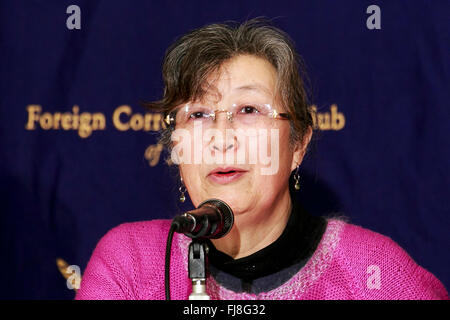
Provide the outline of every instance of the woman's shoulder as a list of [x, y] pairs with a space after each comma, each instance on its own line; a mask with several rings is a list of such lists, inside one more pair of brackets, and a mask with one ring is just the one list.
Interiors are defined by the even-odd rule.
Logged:
[[343, 226], [339, 246], [341, 253], [345, 255], [345, 259], [355, 264], [361, 264], [366, 265], [370, 270], [374, 266], [390, 267], [396, 270], [402, 270], [415, 269], [417, 265], [410, 255], [396, 242], [390, 237], [377, 232], [358, 225], [347, 222], [342, 222]]
[[123, 260], [132, 260], [132, 257], [138, 257], [147, 252], [151, 252], [155, 254], [162, 253], [164, 249], [168, 231], [170, 227], [170, 220], [164, 220], [154, 220], [124, 223], [112, 228], [103, 235], [99, 240], [96, 245], [90, 260], [92, 261], [98, 258], [107, 257], [104, 259], [110, 259], [115, 258]]
[[342, 228], [342, 233], [341, 238], [343, 242], [342, 244], [349, 250], [355, 250], [360, 252], [364, 251], [368, 253], [375, 254], [381, 252], [385, 253], [387, 249], [389, 253], [396, 255], [398, 254], [403, 255], [406, 253], [393, 239], [387, 236], [359, 225], [354, 224], [347, 221], [341, 220]]
[[157, 284], [159, 279], [157, 275], [162, 274], [164, 266], [163, 260], [167, 234], [171, 224], [171, 220], [151, 220], [137, 222], [123, 223], [109, 230], [98, 242], [84, 272], [80, 289], [77, 293], [77, 299], [138, 299], [143, 293], [148, 293], [151, 288], [142, 289], [142, 284], [147, 284], [151, 287]]
[[155, 219], [146, 221], [128, 222], [120, 224], [112, 228], [103, 235], [96, 247], [112, 247], [115, 249], [124, 248], [128, 249], [145, 247], [159, 245], [164, 245], [170, 228], [171, 220], [165, 219]]
[[387, 299], [448, 299], [448, 295], [444, 287], [434, 275], [416, 263], [414, 259], [396, 242], [390, 237], [346, 221], [331, 219], [329, 222], [342, 225], [337, 252], [338, 259], [364, 293], [364, 297]]
[[149, 235], [153, 236], [157, 234], [163, 234], [168, 232], [171, 224], [171, 220], [167, 219], [154, 219], [156, 220], [151, 220], [131, 222], [127, 222], [120, 224], [115, 227], [111, 228], [105, 235], [111, 237], [136, 236]]

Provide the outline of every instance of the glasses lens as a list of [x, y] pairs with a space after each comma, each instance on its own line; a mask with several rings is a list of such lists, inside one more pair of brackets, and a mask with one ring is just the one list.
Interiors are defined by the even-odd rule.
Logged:
[[218, 119], [218, 114], [226, 112], [228, 119], [232, 121], [237, 126], [242, 126], [246, 127], [251, 126], [268, 126], [274, 123], [273, 119], [275, 118], [276, 112], [270, 104], [260, 103], [240, 103], [238, 104], [233, 104], [229, 109], [214, 109], [208, 106], [200, 104], [187, 104], [179, 108], [176, 112], [175, 121], [177, 125], [184, 127], [189, 127], [194, 125], [194, 122], [200, 121], [205, 125], [211, 124], [213, 119]]
[[194, 104], [187, 104], [182, 107], [177, 111], [176, 116], [176, 123], [183, 126], [188, 126], [195, 121], [204, 121], [210, 119], [214, 114], [210, 108], [202, 105]]
[[233, 118], [239, 123], [243, 125], [256, 125], [254, 126], [262, 125], [266, 125], [272, 122], [273, 109], [270, 104], [250, 103], [244, 104], [237, 104], [233, 105]]

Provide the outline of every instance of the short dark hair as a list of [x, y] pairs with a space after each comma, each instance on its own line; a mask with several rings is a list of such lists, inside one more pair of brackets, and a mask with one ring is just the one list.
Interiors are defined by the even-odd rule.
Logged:
[[[302, 59], [295, 50], [293, 42], [286, 33], [270, 24], [266, 19], [256, 18], [242, 23], [232, 22], [211, 24], [194, 30], [177, 39], [167, 50], [163, 61], [162, 72], [164, 84], [164, 94], [161, 100], [143, 103], [144, 106], [153, 111], [160, 112], [165, 116], [181, 104], [202, 98], [205, 93], [204, 87], [207, 77], [213, 72], [218, 70], [223, 63], [239, 55], [246, 54], [266, 59], [274, 66], [277, 72], [277, 92], [280, 100], [291, 119], [291, 141], [295, 143], [302, 142], [303, 138], [309, 127], [314, 126], [308, 104], [308, 95], [305, 86], [306, 73]], [[162, 132], [160, 142], [166, 147], [171, 148], [171, 139], [172, 127], [165, 127]]]

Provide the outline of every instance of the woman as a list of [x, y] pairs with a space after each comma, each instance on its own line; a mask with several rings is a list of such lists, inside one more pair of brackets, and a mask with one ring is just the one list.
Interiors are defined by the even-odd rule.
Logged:
[[[397, 244], [387, 237], [340, 220], [311, 216], [291, 197], [289, 178], [294, 169], [295, 190], [299, 188], [298, 168], [302, 162], [312, 135], [312, 121], [303, 84], [299, 73], [300, 61], [289, 38], [280, 30], [255, 20], [240, 25], [214, 24], [193, 31], [179, 39], [168, 50], [163, 63], [164, 95], [163, 100], [148, 104], [150, 108], [166, 115], [167, 126], [161, 140], [171, 151], [172, 159], [179, 167], [182, 202], [186, 188], [195, 207], [208, 198], [218, 198], [229, 204], [235, 215], [234, 227], [225, 237], [208, 241], [209, 275], [207, 281], [207, 291], [212, 299], [447, 299], [448, 295], [444, 287], [433, 275], [416, 264]], [[154, 220], [120, 225], [106, 234], [98, 244], [85, 271], [77, 299], [164, 299], [164, 255], [170, 220]], [[171, 298], [186, 299], [192, 290], [187, 274], [187, 252], [190, 239], [176, 233], [172, 244], [171, 267]]]

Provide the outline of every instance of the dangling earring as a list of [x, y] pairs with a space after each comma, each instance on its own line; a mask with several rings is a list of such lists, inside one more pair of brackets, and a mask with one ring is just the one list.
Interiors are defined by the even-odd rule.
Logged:
[[187, 191], [183, 182], [183, 179], [181, 178], [180, 177], [181, 185], [179, 188], [179, 191], [181, 194], [179, 198], [179, 201], [182, 203], [184, 203], [186, 198], [185, 196], [185, 192]]
[[300, 185], [299, 180], [300, 180], [299, 171], [299, 166], [298, 166], [294, 175], [295, 184], [294, 186], [296, 190], [299, 190], [300, 189]]

